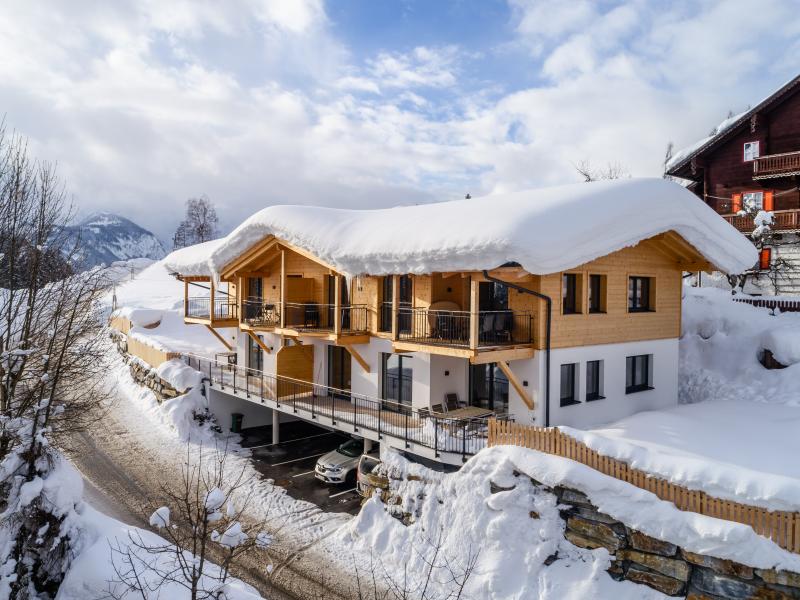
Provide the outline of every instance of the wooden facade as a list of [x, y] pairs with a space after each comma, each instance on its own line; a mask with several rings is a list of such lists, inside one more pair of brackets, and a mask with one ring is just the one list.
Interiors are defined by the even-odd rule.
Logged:
[[[297, 339], [300, 335], [320, 337], [346, 347], [369, 341], [370, 336], [391, 339], [396, 351], [419, 351], [466, 358], [475, 363], [531, 358], [535, 350], [545, 348], [546, 309], [543, 300], [508, 287], [503, 319], [512, 319], [522, 335], [509, 334], [503, 339], [485, 339], [484, 312], [479, 305], [480, 284], [487, 281], [482, 272], [459, 272], [410, 275], [402, 282], [399, 275], [374, 276], [366, 274], [349, 279], [304, 252], [270, 236], [223, 271], [222, 275], [235, 292], [239, 327], [251, 334], [264, 330]], [[562, 314], [562, 272], [538, 277], [512, 265], [490, 271], [490, 276], [549, 296], [553, 302], [551, 346], [557, 348], [676, 338], [680, 335], [682, 271], [714, 268], [697, 251], [673, 231], [617, 251], [568, 271], [577, 277], [579, 296], [576, 314]], [[633, 276], [650, 278], [652, 305], [645, 313], [628, 311], [628, 281]], [[602, 287], [601, 312], [589, 312], [589, 277], [601, 275]], [[444, 317], [450, 336], [431, 335], [428, 329]]]
[[[748, 232], [753, 230], [752, 219], [734, 216], [742, 208], [741, 199], [743, 194], [760, 191], [765, 197], [764, 209], [776, 211], [775, 230], [798, 230], [800, 210], [800, 85], [799, 76], [754, 108], [741, 116], [732, 126], [717, 135], [671, 168], [667, 174], [692, 181], [691, 189], [702, 199], [741, 231]], [[757, 156], [745, 155], [745, 144], [758, 143]]]

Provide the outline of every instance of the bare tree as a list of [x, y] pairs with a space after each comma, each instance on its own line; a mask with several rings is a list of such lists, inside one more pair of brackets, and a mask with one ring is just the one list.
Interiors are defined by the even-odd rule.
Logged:
[[184, 219], [179, 225], [173, 237], [173, 245], [175, 249], [212, 240], [218, 236], [218, 219], [215, 208], [208, 197], [204, 195], [198, 198], [191, 198], [186, 201], [186, 214]]
[[220, 597], [234, 567], [240, 558], [256, 549], [265, 552], [265, 568], [268, 576], [273, 572], [270, 550], [279, 527], [267, 532], [267, 523], [246, 524], [243, 517], [249, 506], [251, 497], [249, 492], [237, 501], [233, 498], [248, 482], [244, 465], [232, 475], [227, 467], [228, 448], [216, 448], [210, 461], [204, 460], [202, 447], [196, 453], [189, 444], [180, 482], [162, 485], [161, 492], [167, 503], [161, 506], [150, 505], [145, 512], [151, 512], [149, 522], [164, 539], [156, 542], [137, 533], [130, 533], [127, 540], [117, 540], [111, 546], [111, 560], [116, 577], [108, 582], [107, 597], [119, 600], [130, 597], [150, 598], [156, 596], [168, 586], [183, 588], [192, 600]]
[[106, 281], [99, 268], [74, 275], [69, 265], [81, 255], [80, 239], [69, 240], [63, 233], [73, 214], [62, 185], [53, 166], [30, 159], [24, 138], [7, 134], [0, 124], [0, 537], [10, 541], [0, 549], [0, 573], [5, 576], [11, 598], [24, 598], [41, 593], [52, 595], [57, 589], [71, 557], [70, 537], [60, 531], [73, 506], [65, 506], [49, 495], [46, 482], [58, 469], [61, 458], [54, 448], [99, 415], [95, 409], [106, 397], [99, 375], [105, 371], [106, 343], [99, 300], [105, 292]]
[[583, 160], [573, 166], [585, 182], [589, 182], [601, 180], [610, 180], [630, 177], [630, 171], [620, 163], [616, 162], [609, 162], [605, 168], [593, 169], [589, 160]]

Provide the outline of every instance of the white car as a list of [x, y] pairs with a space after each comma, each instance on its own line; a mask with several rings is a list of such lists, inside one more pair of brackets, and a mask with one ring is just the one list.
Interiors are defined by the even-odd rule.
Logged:
[[363, 451], [363, 440], [359, 438], [352, 438], [342, 444], [336, 449], [324, 455], [318, 459], [315, 469], [315, 477], [320, 480], [329, 483], [339, 484], [344, 483], [354, 474]]

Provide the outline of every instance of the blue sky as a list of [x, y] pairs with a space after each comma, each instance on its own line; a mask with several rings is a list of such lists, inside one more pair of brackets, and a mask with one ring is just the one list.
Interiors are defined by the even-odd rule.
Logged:
[[755, 12], [746, 0], [652, 2], [501, 0], [466, 1], [286, 0], [122, 0], [111, 3], [45, 1], [7, 4], [0, 25], [0, 92], [7, 125], [28, 137], [38, 157], [56, 161], [81, 211], [116, 210], [169, 239], [186, 198], [206, 193], [217, 204], [225, 230], [269, 203], [295, 203], [367, 208], [456, 198], [579, 181], [573, 165], [584, 160], [597, 167], [616, 162], [634, 176], [660, 176], [666, 143], [684, 146], [707, 134], [730, 110], [739, 111], [756, 102], [800, 72], [800, 0], [762, 0]]

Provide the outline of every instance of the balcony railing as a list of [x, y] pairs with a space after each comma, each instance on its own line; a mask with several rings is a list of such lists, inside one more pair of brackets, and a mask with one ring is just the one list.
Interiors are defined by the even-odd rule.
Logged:
[[[770, 228], [775, 231], [785, 230], [795, 230], [800, 228], [800, 209], [773, 211], [774, 221]], [[746, 233], [752, 232], [755, 227], [753, 215], [723, 215], [723, 218], [740, 231]]]
[[[332, 304], [298, 303], [285, 303], [284, 308], [285, 315], [284, 324], [286, 328], [308, 331], [316, 331], [331, 332], [335, 330], [336, 320], [336, 306]], [[340, 328], [342, 332], [347, 333], [364, 332], [368, 331], [368, 311], [366, 305], [347, 305], [339, 307]]]
[[242, 321], [252, 327], [265, 328], [273, 328], [280, 325], [280, 318], [279, 305], [261, 300], [249, 299], [242, 302]]
[[[434, 310], [415, 308], [407, 308], [399, 310], [398, 319], [404, 326], [398, 328], [398, 339], [405, 341], [427, 344], [466, 347], [470, 345], [471, 320], [469, 311]], [[507, 310], [498, 311], [480, 311], [477, 315], [477, 347], [486, 347], [517, 344], [529, 344], [533, 342], [533, 317], [530, 313]]]
[[368, 396], [315, 383], [298, 380], [192, 355], [184, 355], [185, 362], [191, 367], [205, 374], [211, 387], [256, 401], [272, 401], [280, 410], [317, 421], [321, 417], [328, 418], [335, 429], [341, 423], [343, 430], [368, 430], [376, 433], [379, 439], [388, 436], [404, 441], [407, 449], [411, 443], [434, 449], [437, 457], [442, 452], [460, 454], [465, 459], [486, 446], [488, 433], [488, 418], [508, 420], [510, 415], [488, 414], [480, 417], [434, 412], [427, 408], [421, 408]]
[[[185, 316], [190, 318], [205, 319], [211, 320], [211, 299], [208, 297], [191, 297], [187, 300]], [[222, 297], [215, 297], [214, 302], [214, 313], [213, 320], [234, 320], [238, 318], [238, 307], [237, 303], [226, 296]]]
[[773, 178], [796, 174], [800, 174], [800, 151], [769, 155], [754, 159], [753, 164], [753, 179], [759, 179]]

